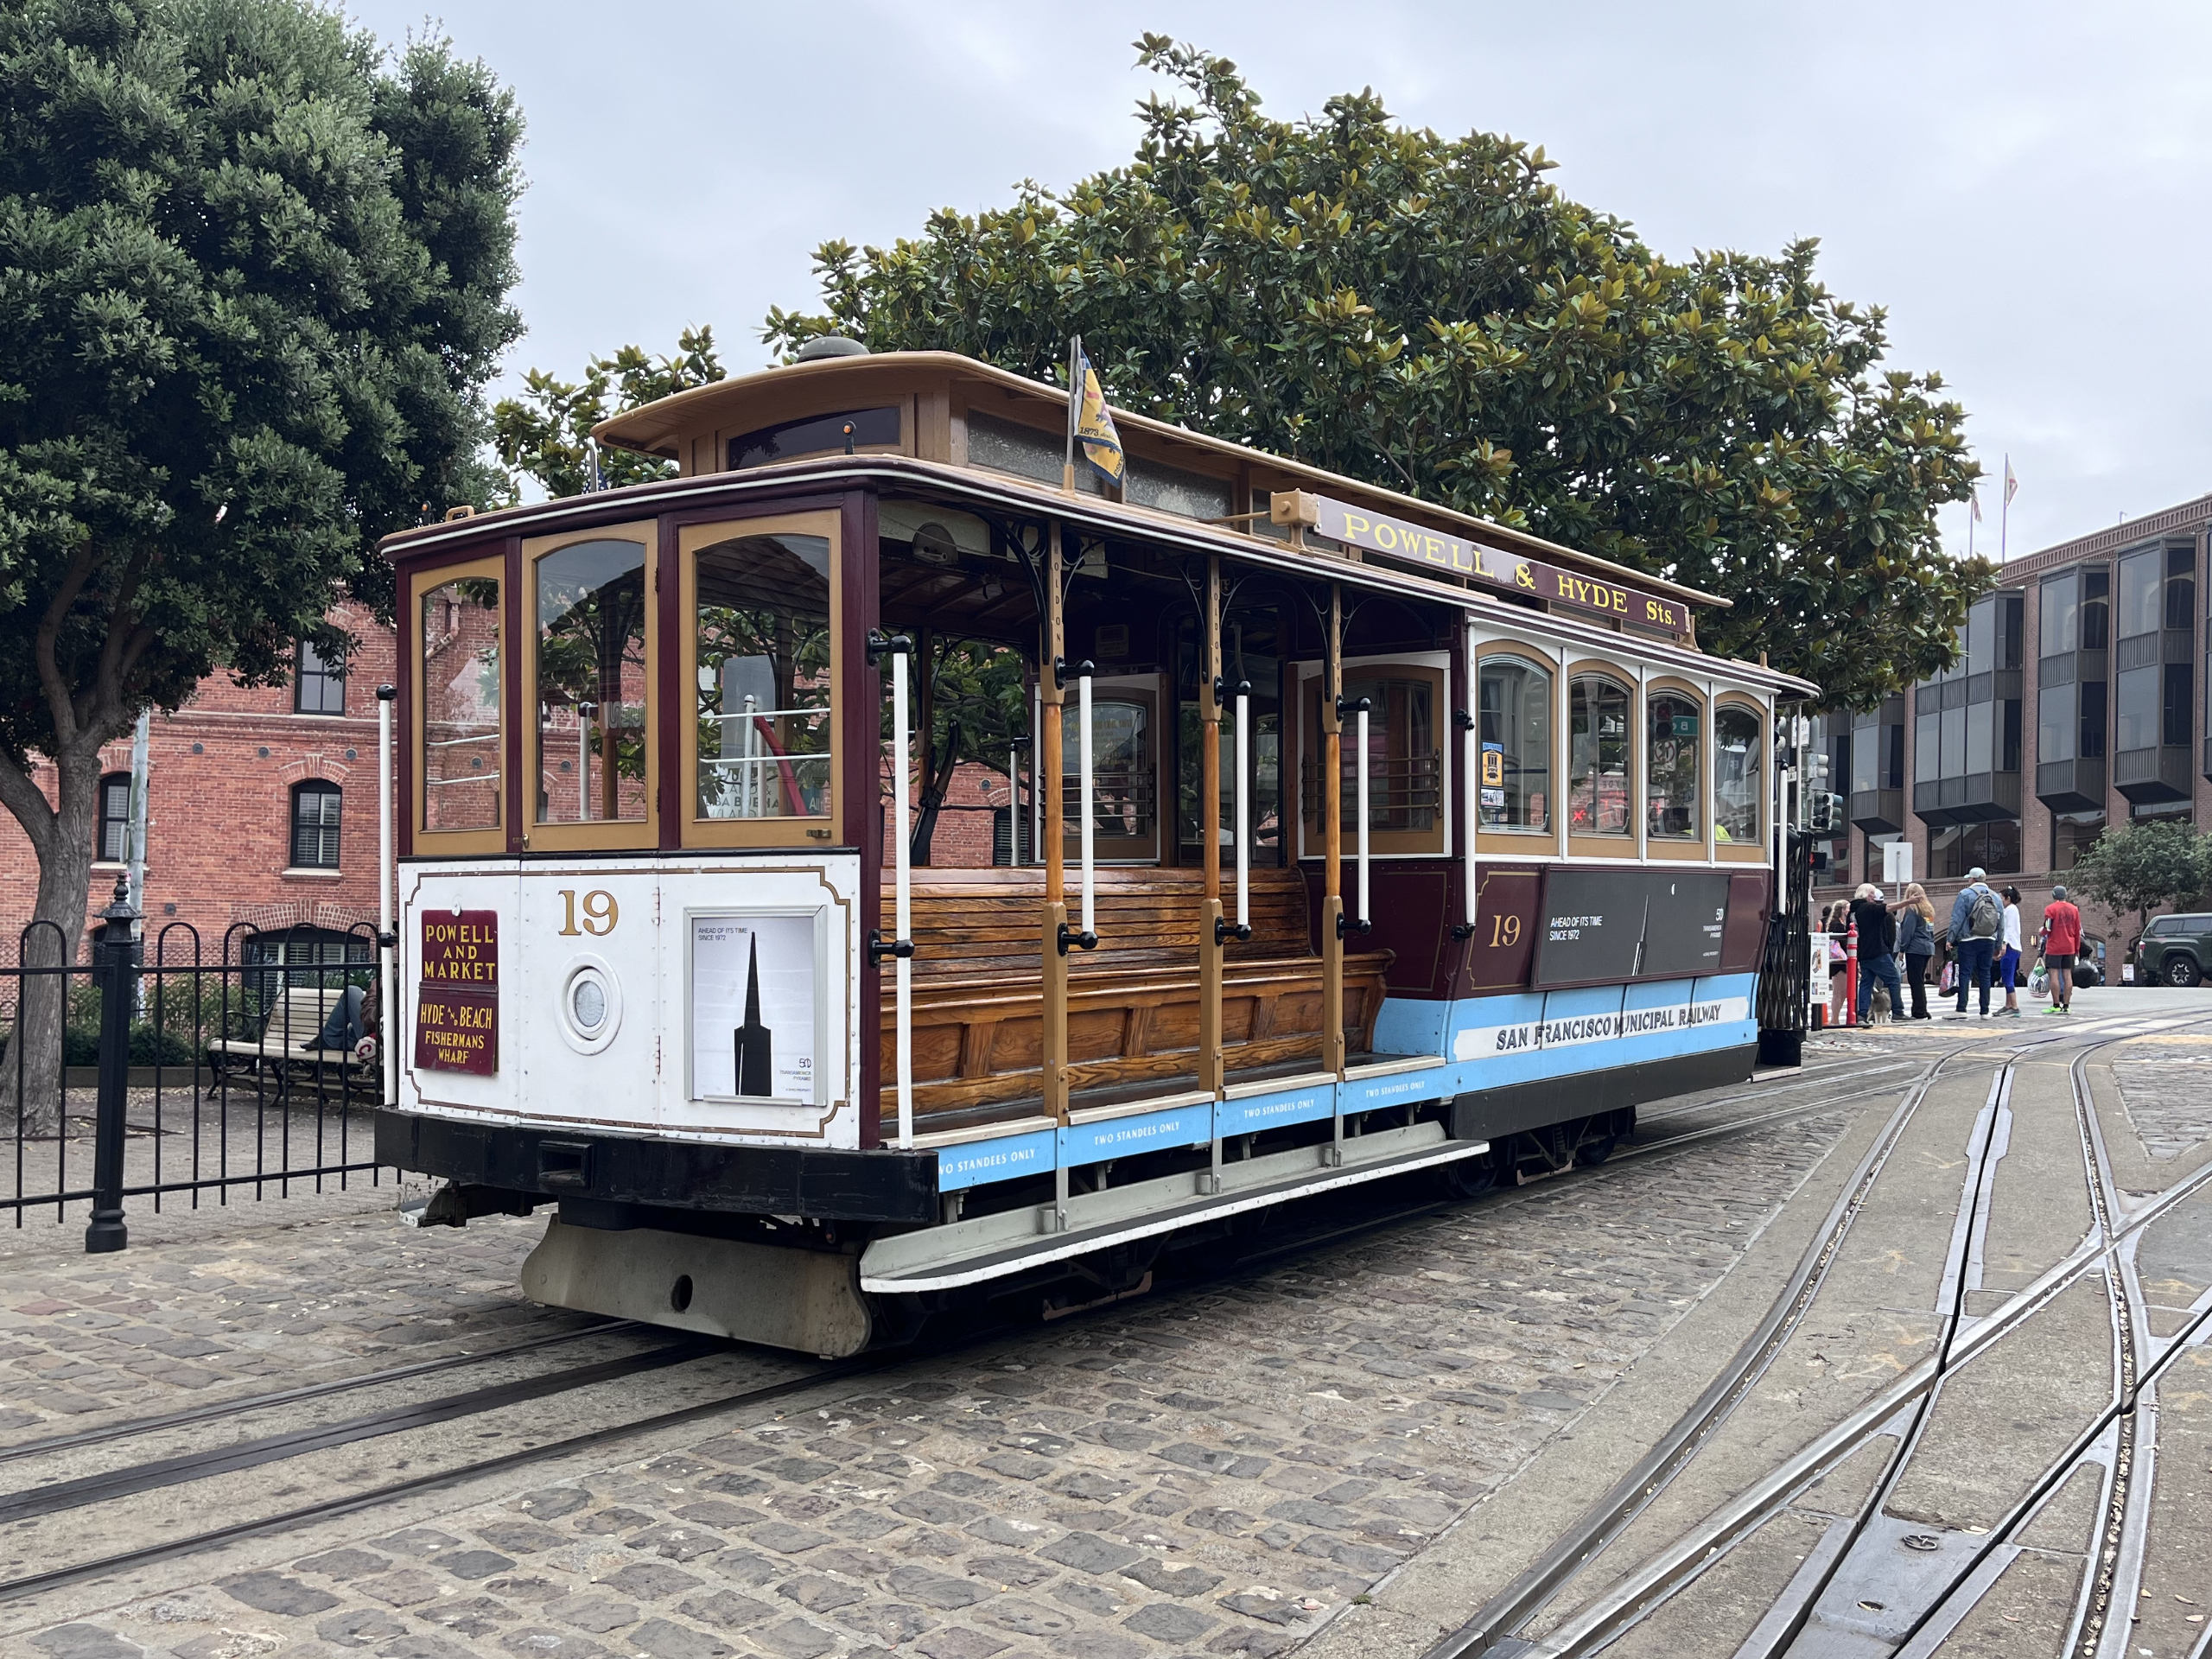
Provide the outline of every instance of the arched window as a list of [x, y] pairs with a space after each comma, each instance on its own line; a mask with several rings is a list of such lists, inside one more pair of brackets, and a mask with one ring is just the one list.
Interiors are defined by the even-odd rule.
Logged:
[[1575, 835], [1632, 835], [1630, 799], [1630, 693], [1625, 685], [1599, 676], [1577, 676], [1571, 686], [1570, 832]]
[[1647, 832], [1651, 838], [1701, 840], [1703, 832], [1700, 798], [1701, 707], [1697, 699], [1681, 692], [1661, 690], [1651, 692], [1647, 700]]
[[340, 786], [324, 780], [310, 780], [296, 785], [292, 796], [290, 865], [294, 868], [336, 869], [340, 866], [341, 792]]
[[1719, 706], [1714, 717], [1715, 771], [1715, 842], [1758, 844], [1761, 833], [1761, 797], [1764, 787], [1761, 717], [1755, 710], [1735, 703]]
[[1480, 770], [1479, 817], [1483, 829], [1542, 831], [1550, 827], [1550, 673], [1516, 657], [1493, 656], [1482, 661], [1479, 676]]
[[104, 775], [99, 782], [95, 858], [108, 862], [124, 862], [129, 855], [129, 833], [131, 781], [130, 774], [119, 772]]

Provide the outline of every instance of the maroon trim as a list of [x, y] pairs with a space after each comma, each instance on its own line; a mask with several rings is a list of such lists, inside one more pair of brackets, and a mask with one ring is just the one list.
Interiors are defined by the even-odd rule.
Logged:
[[508, 784], [505, 792], [505, 836], [508, 855], [518, 856], [524, 849], [523, 803], [524, 722], [526, 714], [521, 701], [520, 664], [523, 635], [521, 537], [505, 537], [503, 554], [506, 642], [502, 653], [501, 690], [505, 731], [504, 743]]
[[883, 696], [880, 671], [868, 661], [865, 641], [880, 620], [878, 499], [872, 492], [854, 492], [841, 500], [840, 537], [843, 717], [838, 739], [847, 758], [839, 770], [839, 815], [847, 839], [858, 847], [860, 869], [859, 925], [861, 947], [855, 963], [861, 1061], [857, 1101], [860, 1147], [871, 1149], [881, 1145], [881, 988], [880, 974], [867, 964], [866, 940], [883, 925], [880, 900], [882, 849], [875, 804], [880, 791], [880, 726]]
[[[393, 706], [393, 779], [394, 852], [396, 860], [414, 855], [416, 817], [413, 709], [419, 664], [420, 607], [404, 576], [397, 589], [398, 611], [393, 683], [397, 693]], [[395, 917], [397, 889], [395, 886]]]
[[657, 697], [660, 710], [653, 739], [658, 748], [658, 849], [664, 853], [680, 850], [685, 818], [679, 814], [683, 768], [683, 745], [696, 726], [685, 705], [696, 699], [696, 690], [687, 691], [687, 683], [696, 686], [690, 652], [690, 630], [680, 613], [679, 533], [672, 515], [658, 518], [654, 572], [656, 612], [659, 632]]

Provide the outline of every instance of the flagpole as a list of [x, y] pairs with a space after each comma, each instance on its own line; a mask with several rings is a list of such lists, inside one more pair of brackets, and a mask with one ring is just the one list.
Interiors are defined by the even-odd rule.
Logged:
[[2010, 467], [2009, 452], [2005, 456], [2004, 469], [2005, 473], [2000, 506], [2000, 565], [2005, 563], [2008, 556], [2009, 505], [2012, 492], [2013, 475]]
[[1068, 360], [1068, 403], [1063, 484], [1064, 492], [1073, 493], [1075, 487], [1073, 459], [1078, 404], [1081, 395], [1077, 375], [1077, 364], [1080, 353], [1080, 335], [1071, 336]]

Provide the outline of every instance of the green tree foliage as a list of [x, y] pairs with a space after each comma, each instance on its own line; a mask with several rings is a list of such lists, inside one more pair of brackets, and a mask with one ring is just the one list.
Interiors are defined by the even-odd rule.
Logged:
[[2105, 830], [2065, 877], [2076, 896], [2086, 896], [2113, 912], [2136, 912], [2139, 931], [2147, 925], [2152, 910], [2182, 905], [2212, 889], [2212, 836], [2202, 836], [2187, 822], [2145, 821]]
[[[709, 327], [684, 329], [673, 356], [654, 358], [632, 344], [587, 364], [581, 382], [569, 384], [541, 369], [527, 372], [522, 397], [501, 399], [493, 409], [497, 450], [502, 463], [556, 499], [583, 493], [590, 486], [593, 427], [614, 414], [725, 377]], [[610, 488], [676, 476], [674, 464], [626, 449], [598, 451], [602, 486]]]
[[1147, 35], [1139, 59], [1188, 92], [1139, 106], [1143, 135], [1134, 160], [1057, 194], [1026, 183], [1010, 206], [974, 216], [941, 210], [916, 238], [864, 251], [835, 240], [817, 251], [824, 307], [818, 315], [771, 310], [764, 335], [787, 350], [827, 332], [849, 333], [876, 349], [945, 347], [1051, 378], [1077, 331], [1119, 404], [1534, 531], [1567, 544], [1731, 597], [1736, 608], [1700, 622], [1708, 649], [1771, 662], [1819, 683], [1831, 704], [1860, 708], [1949, 664], [1967, 605], [1993, 578], [1987, 563], [1949, 560], [1939, 548], [1935, 509], [1966, 498], [1976, 473], [1939, 376], [1884, 370], [1885, 316], [1834, 297], [1814, 276], [1815, 243], [1798, 241], [1775, 257], [1719, 251], [1674, 262], [1646, 248], [1625, 223], [1569, 200], [1546, 181], [1543, 150], [1480, 131], [1454, 141], [1395, 124], [1371, 92], [1329, 99], [1319, 119], [1270, 120], [1231, 62]]
[[[488, 427], [480, 394], [520, 325], [510, 305], [521, 116], [484, 65], [456, 61], [443, 41], [416, 41], [393, 57], [336, 14], [296, 0], [17, 0], [0, 9], [0, 791], [41, 861], [37, 911], [73, 956], [86, 910], [99, 751], [149, 705], [174, 709], [219, 667], [248, 683], [281, 683], [302, 636], [335, 653], [347, 642], [323, 620], [348, 594], [389, 613], [391, 575], [372, 544], [430, 505], [480, 499], [495, 477], [476, 457]], [[33, 755], [53, 761], [59, 785], [51, 802], [33, 779]]]

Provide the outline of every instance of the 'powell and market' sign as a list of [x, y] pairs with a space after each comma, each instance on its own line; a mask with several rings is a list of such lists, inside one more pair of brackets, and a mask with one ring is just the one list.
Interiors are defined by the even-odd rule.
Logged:
[[1436, 531], [1407, 521], [1365, 512], [1332, 498], [1316, 496], [1318, 533], [1343, 543], [1469, 577], [1489, 585], [1529, 594], [1572, 610], [1614, 618], [1635, 626], [1663, 630], [1679, 640], [1691, 638], [1689, 607], [1683, 601], [1651, 595]]

